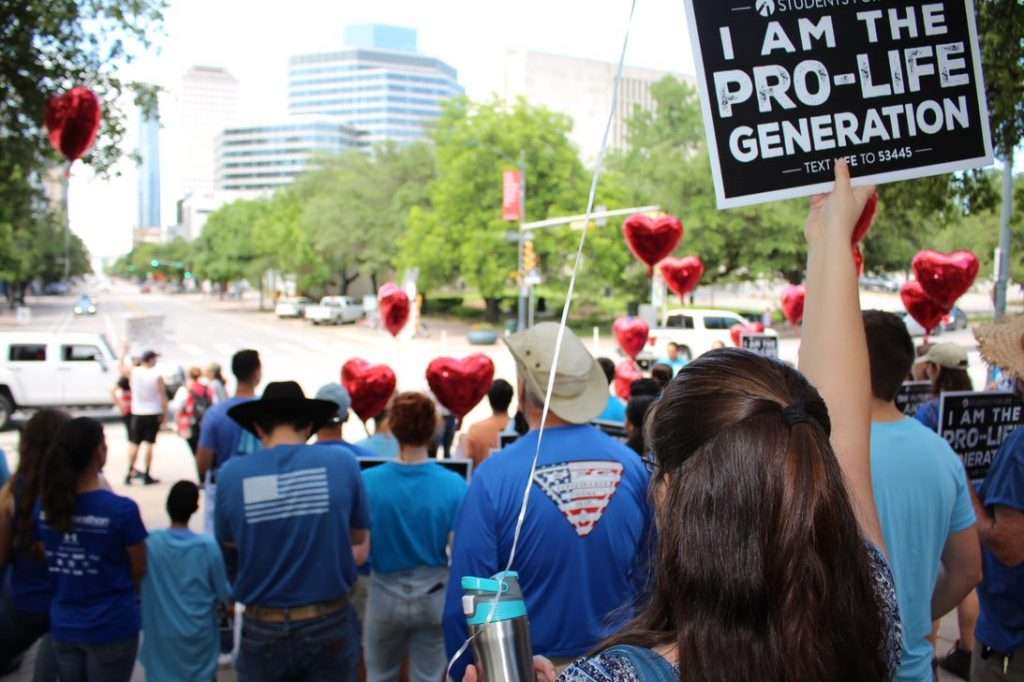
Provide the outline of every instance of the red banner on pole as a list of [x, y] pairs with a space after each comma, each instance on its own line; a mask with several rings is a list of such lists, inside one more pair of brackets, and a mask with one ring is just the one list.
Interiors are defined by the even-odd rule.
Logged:
[[522, 219], [521, 195], [522, 193], [522, 177], [520, 171], [514, 170], [509, 170], [504, 172], [503, 177], [503, 219], [510, 221], [518, 221]]

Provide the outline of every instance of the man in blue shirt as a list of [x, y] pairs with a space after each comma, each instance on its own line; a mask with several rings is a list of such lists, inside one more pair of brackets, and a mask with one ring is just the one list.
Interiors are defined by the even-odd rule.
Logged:
[[626, 420], [626, 403], [617, 396], [609, 392], [615, 376], [615, 364], [611, 359], [603, 357], [597, 360], [602, 370], [607, 382], [608, 388], [606, 388], [607, 399], [603, 411], [598, 415], [597, 420], [624, 424]]
[[213, 534], [214, 505], [216, 497], [216, 479], [219, 468], [233, 456], [242, 452], [242, 441], [246, 440], [245, 453], [253, 451], [258, 445], [253, 437], [244, 438], [246, 432], [228, 416], [228, 411], [235, 406], [254, 399], [258, 385], [261, 381], [261, 361], [256, 350], [241, 350], [232, 357], [232, 370], [237, 384], [235, 396], [211, 406], [203, 418], [196, 457], [199, 480], [204, 483], [205, 506], [204, 515], [204, 531]]
[[873, 398], [872, 407], [871, 460], [873, 489], [894, 578], [903, 629], [903, 656], [895, 679], [901, 682], [930, 682], [935, 679], [932, 665], [934, 650], [929, 638], [934, 622], [956, 607], [980, 580], [980, 549], [964, 466], [943, 438], [897, 408], [894, 400], [914, 360], [913, 343], [902, 320], [894, 314], [877, 311], [863, 312], [870, 361]]
[[[630, 607], [647, 579], [648, 538], [653, 526], [648, 499], [649, 476], [641, 459], [628, 448], [587, 424], [605, 407], [608, 387], [603, 371], [576, 336], [566, 329], [557, 368], [553, 368], [558, 325], [545, 322], [505, 340], [517, 364], [519, 402], [532, 431], [484, 462], [475, 474], [456, 525], [452, 567], [443, 623], [448, 656], [452, 656], [466, 641], [467, 628], [462, 606], [461, 578], [468, 576], [488, 577], [507, 568], [524, 491], [529, 484], [529, 504], [511, 570], [518, 571], [530, 619], [534, 652], [552, 659], [559, 665], [585, 653], [631, 617]], [[538, 447], [544, 398], [550, 370], [555, 372], [554, 388], [535, 471], [530, 482], [531, 465]], [[460, 680], [472, 655], [462, 655], [452, 670], [453, 679]]]
[[314, 445], [325, 447], [335, 447], [345, 450], [359, 459], [377, 457], [374, 453], [360, 446], [350, 443], [343, 438], [343, 425], [347, 421], [351, 404], [351, 399], [347, 390], [340, 383], [330, 383], [321, 387], [316, 394], [316, 399], [331, 402], [336, 406], [336, 412], [328, 422], [317, 431]]
[[193, 533], [188, 526], [189, 520], [198, 507], [199, 489], [192, 481], [178, 481], [171, 489], [165, 504], [172, 524], [170, 528], [151, 533], [146, 540], [147, 570], [142, 587], [142, 616], [144, 637], [140, 660], [150, 682], [175, 682], [179, 680], [212, 680], [216, 674], [220, 645], [217, 615], [218, 605], [229, 598], [230, 592], [223, 557], [215, 540], [210, 535]]
[[356, 458], [339, 449], [306, 445], [306, 441], [338, 412], [336, 403], [307, 399], [296, 382], [269, 383], [261, 399], [234, 405], [228, 415], [260, 438], [264, 448], [246, 457], [235, 457], [222, 466], [218, 479], [215, 524], [217, 538], [227, 552], [237, 552], [238, 570], [233, 589], [233, 599], [246, 605], [237, 669], [240, 682], [263, 680], [354, 680], [359, 653], [359, 624], [348, 597], [356, 578], [356, 565], [366, 561], [370, 522], [366, 495]]
[[687, 359], [683, 358], [680, 353], [680, 348], [678, 344], [670, 341], [667, 345], [667, 357], [658, 361], [659, 364], [665, 364], [672, 368], [673, 372], [673, 376], [688, 363]]

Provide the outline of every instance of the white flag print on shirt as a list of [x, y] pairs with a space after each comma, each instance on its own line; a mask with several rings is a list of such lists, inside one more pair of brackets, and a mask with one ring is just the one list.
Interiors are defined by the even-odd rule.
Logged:
[[325, 467], [300, 470], [283, 474], [256, 476], [243, 479], [243, 497], [247, 524], [252, 524], [300, 516], [326, 514], [329, 510], [330, 497]]
[[623, 473], [623, 465], [615, 461], [576, 461], [540, 467], [535, 471], [534, 481], [560, 509], [580, 537], [587, 537], [594, 529], [617, 490]]

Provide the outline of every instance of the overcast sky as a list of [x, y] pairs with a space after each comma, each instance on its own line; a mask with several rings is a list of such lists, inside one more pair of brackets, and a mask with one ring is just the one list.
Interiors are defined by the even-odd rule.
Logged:
[[[460, 81], [471, 97], [486, 97], [496, 89], [501, 53], [505, 48], [521, 48], [608, 61], [617, 61], [629, 13], [629, 0], [377, 0], [359, 3], [341, 0], [290, 0], [283, 2], [244, 0], [171, 0], [161, 32], [153, 36], [154, 48], [131, 65], [126, 75], [170, 88], [192, 64], [223, 66], [241, 82], [243, 109], [245, 119], [276, 118], [285, 110], [287, 59], [292, 54], [341, 48], [344, 25], [356, 23], [387, 23], [418, 29], [420, 52], [443, 59], [458, 70]], [[73, 174], [70, 201], [72, 228], [84, 238], [95, 256], [117, 255], [131, 248], [131, 230], [137, 217], [137, 174], [133, 164], [123, 164], [121, 178], [104, 182], [92, 178], [88, 168], [78, 164]], [[686, 29], [682, 0], [638, 0], [626, 62], [631, 65], [693, 74], [692, 53]], [[128, 148], [137, 145], [137, 122], [130, 116]], [[174, 198], [163, 196], [164, 221], [172, 219]]]

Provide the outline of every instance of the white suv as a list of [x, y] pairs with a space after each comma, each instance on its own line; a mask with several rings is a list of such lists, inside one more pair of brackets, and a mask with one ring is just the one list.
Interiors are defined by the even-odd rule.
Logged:
[[[693, 359], [707, 352], [720, 343], [726, 347], [734, 347], [731, 336], [731, 329], [736, 325], [749, 325], [750, 321], [735, 313], [723, 310], [681, 308], [668, 310], [663, 313], [660, 326], [651, 329], [650, 336], [653, 340], [653, 351], [646, 351], [637, 358], [642, 363], [655, 361], [666, 357], [668, 342], [675, 342], [680, 348], [680, 353], [684, 358]], [[777, 332], [767, 328], [762, 334], [775, 336]]]
[[89, 333], [1, 332], [0, 340], [0, 429], [6, 426], [15, 410], [50, 407], [71, 408], [108, 408], [112, 406], [111, 391], [119, 376], [118, 360], [104, 335]]

